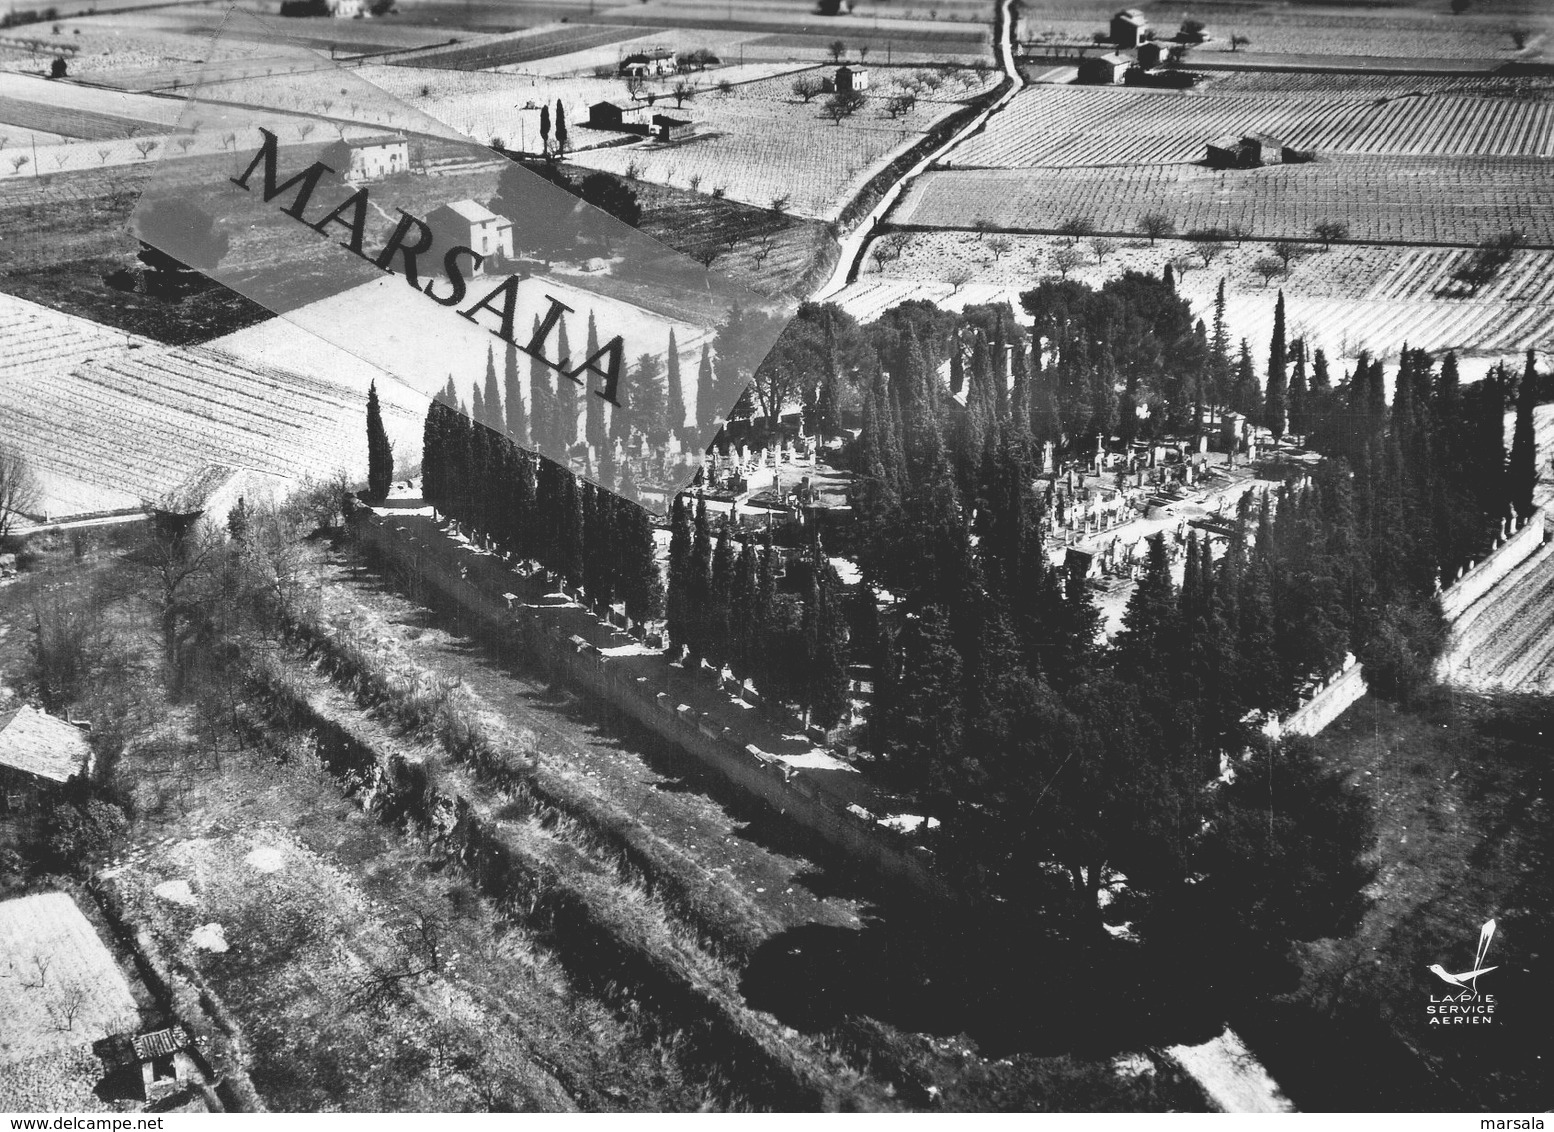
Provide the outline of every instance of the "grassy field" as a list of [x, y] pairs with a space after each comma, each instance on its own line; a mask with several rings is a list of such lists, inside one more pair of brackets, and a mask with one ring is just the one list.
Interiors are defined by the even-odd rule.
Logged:
[[[1444, 697], [1411, 713], [1366, 697], [1315, 741], [1320, 758], [1369, 792], [1378, 807], [1377, 879], [1372, 887], [1373, 905], [1353, 938], [1312, 943], [1303, 954], [1304, 981], [1298, 994], [1242, 1030], [1300, 1108], [1343, 1108], [1369, 1097], [1366, 1110], [1534, 1109], [1545, 1107], [1550, 1083], [1544, 1048], [1551, 987], [1538, 968], [1554, 926], [1546, 733], [1554, 719], [1548, 699]], [[1471, 961], [1481, 925], [1493, 916], [1499, 925], [1486, 961], [1499, 969], [1483, 979], [1479, 990], [1496, 995], [1499, 1009], [1491, 1026], [1429, 1026], [1429, 995], [1443, 988], [1426, 967]], [[1342, 1037], [1324, 1044], [1307, 1040], [1321, 1024], [1336, 1025]]]

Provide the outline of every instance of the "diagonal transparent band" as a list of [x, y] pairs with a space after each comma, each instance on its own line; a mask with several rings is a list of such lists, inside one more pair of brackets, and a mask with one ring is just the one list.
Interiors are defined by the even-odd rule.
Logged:
[[660, 514], [693, 477], [725, 418], [795, 309], [791, 299], [766, 297], [645, 235], [608, 209], [629, 217], [635, 202], [628, 185], [604, 173], [584, 178], [580, 197], [554, 159], [522, 164], [464, 135], [250, 14], [233, 9], [216, 40], [249, 46], [249, 51], [211, 51], [133, 214], [134, 235], [167, 257], [161, 268], [199, 271], [374, 367], [425, 403], [443, 393], [483, 424], [609, 490], [623, 490]]

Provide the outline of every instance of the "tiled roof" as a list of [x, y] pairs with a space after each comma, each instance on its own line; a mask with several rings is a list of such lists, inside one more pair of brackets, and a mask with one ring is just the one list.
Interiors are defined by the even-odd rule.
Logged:
[[139, 1059], [146, 1060], [169, 1055], [190, 1045], [188, 1035], [180, 1026], [134, 1036], [132, 1040], [134, 1052]]

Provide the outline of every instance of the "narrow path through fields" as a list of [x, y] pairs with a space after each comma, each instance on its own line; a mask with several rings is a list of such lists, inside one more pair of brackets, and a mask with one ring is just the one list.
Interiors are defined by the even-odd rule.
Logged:
[[1009, 84], [1006, 90], [991, 104], [941, 145], [924, 156], [887, 189], [875, 206], [840, 243], [840, 252], [833, 276], [811, 297], [813, 302], [823, 302], [833, 297], [856, 278], [876, 228], [915, 178], [980, 130], [992, 116], [1007, 106], [1027, 84], [1016, 64], [1014, 55], [1013, 0], [997, 0], [995, 15], [994, 46], [1000, 66]]

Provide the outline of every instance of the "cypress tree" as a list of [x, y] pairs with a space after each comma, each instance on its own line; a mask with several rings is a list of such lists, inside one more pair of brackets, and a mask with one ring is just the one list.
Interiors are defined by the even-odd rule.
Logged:
[[690, 626], [692, 611], [689, 598], [693, 534], [691, 518], [683, 495], [676, 495], [670, 515], [669, 581], [667, 599], [667, 631], [673, 648], [677, 650], [689, 645], [692, 636]]
[[1309, 398], [1307, 385], [1305, 345], [1303, 339], [1295, 339], [1291, 346], [1293, 362], [1289, 384], [1289, 431], [1304, 438], [1309, 431]]
[[713, 545], [705, 498], [698, 499], [693, 527], [693, 539], [688, 562], [686, 595], [687, 603], [687, 641], [688, 655], [693, 667], [699, 666], [699, 661], [708, 654], [708, 623], [707, 612], [710, 594]]
[[945, 790], [945, 763], [959, 760], [964, 729], [963, 670], [961, 657], [953, 645], [949, 618], [942, 606], [928, 606], [907, 624], [900, 637], [900, 669], [887, 692], [885, 722], [890, 750], [888, 772], [901, 786], [919, 793], [934, 817], [947, 818], [951, 802]]
[[517, 445], [526, 446], [530, 444], [528, 416], [524, 404], [519, 384], [518, 353], [515, 344], [508, 342], [506, 349], [504, 363], [505, 423], [507, 436]]
[[1246, 340], [1242, 338], [1240, 353], [1236, 368], [1236, 374], [1232, 400], [1235, 410], [1245, 416], [1254, 423], [1260, 422], [1262, 414], [1262, 392], [1254, 372], [1252, 360]]
[[1271, 340], [1267, 376], [1265, 415], [1267, 426], [1276, 439], [1284, 436], [1287, 423], [1287, 378], [1286, 363], [1287, 359], [1285, 313], [1285, 299], [1282, 289], [1278, 293], [1275, 310], [1274, 325]]
[[422, 499], [437, 511], [444, 510], [444, 436], [443, 415], [446, 408], [440, 394], [429, 403], [423, 427]]
[[1178, 643], [1179, 633], [1178, 599], [1172, 578], [1163, 533], [1149, 538], [1145, 575], [1130, 597], [1122, 622], [1122, 629], [1114, 642], [1113, 652], [1119, 674], [1126, 679], [1147, 681], [1164, 670]]
[[817, 544], [812, 555], [810, 587], [804, 617], [806, 655], [804, 704], [809, 721], [827, 729], [841, 719], [848, 706], [848, 690], [845, 617], [839, 607], [837, 594], [840, 584], [834, 569]]
[[583, 580], [583, 549], [582, 508], [578, 480], [569, 470], [558, 466], [560, 492], [557, 511], [558, 535], [557, 556], [558, 570], [574, 588], [580, 586]]
[[368, 452], [368, 494], [372, 500], [382, 500], [386, 498], [392, 485], [393, 473], [392, 447], [388, 439], [382, 419], [375, 381], [370, 385], [366, 413]]
[[476, 425], [484, 427], [490, 422], [486, 411], [484, 397], [479, 383], [472, 383], [471, 418]]
[[775, 689], [781, 682], [784, 659], [780, 654], [778, 636], [777, 553], [768, 530], [759, 566], [756, 600], [751, 618], [751, 639], [754, 644], [748, 655], [747, 666], [751, 680], [759, 690]]
[[662, 615], [664, 604], [664, 586], [655, 557], [655, 545], [652, 526], [646, 511], [634, 503], [613, 504], [618, 512], [621, 569], [620, 587], [628, 616], [635, 622], [642, 623], [655, 619]]
[[[556, 438], [559, 448], [556, 458], [565, 463], [565, 452], [578, 442], [579, 397], [580, 383], [558, 373], [554, 379], [557, 390], [556, 401]], [[571, 363], [565, 316], [557, 324], [557, 357], [559, 366], [566, 367]]]
[[[606, 422], [606, 403], [604, 399], [593, 395], [593, 391], [585, 388], [582, 392], [585, 402], [585, 438], [588, 445], [597, 452], [602, 452], [609, 440]], [[599, 351], [595, 314], [590, 308], [587, 331], [587, 351], [584, 357], [592, 357]]]
[[1534, 511], [1534, 493], [1538, 478], [1534, 414], [1537, 380], [1534, 351], [1530, 348], [1526, 352], [1525, 370], [1518, 389], [1514, 430], [1508, 468], [1508, 485], [1511, 504], [1520, 518], [1525, 519]]
[[759, 574], [754, 540], [748, 538], [743, 541], [734, 571], [734, 582], [730, 602], [730, 633], [729, 666], [737, 680], [744, 681], [751, 673], [752, 657], [759, 652], [762, 646], [756, 635], [756, 603], [759, 592]]
[[485, 376], [484, 403], [486, 415], [485, 424], [493, 430], [499, 433], [505, 432], [506, 424], [494, 360], [494, 352], [492, 347], [488, 346], [488, 356]]
[[[530, 395], [530, 425], [533, 447], [543, 455], [554, 457], [558, 450], [554, 387], [551, 368], [536, 357], [531, 356], [529, 367]], [[539, 318], [534, 316], [534, 333], [539, 331]]]
[[696, 416], [698, 424], [699, 441], [704, 443], [710, 440], [713, 427], [716, 423], [720, 411], [716, 397], [716, 378], [711, 359], [710, 348], [704, 343], [702, 350], [698, 373]]
[[711, 565], [711, 578], [706, 609], [706, 637], [705, 652], [716, 669], [727, 665], [731, 652], [731, 630], [735, 556], [732, 514], [728, 512], [723, 515]]
[[1222, 406], [1230, 403], [1233, 376], [1228, 329], [1225, 316], [1226, 310], [1225, 277], [1219, 280], [1215, 303], [1209, 362], [1212, 399], [1215, 404]]
[[564, 153], [567, 143], [568, 133], [564, 108], [562, 101], [558, 98], [556, 104], [554, 126], [558, 154]]
[[667, 422], [671, 435], [683, 436], [687, 426], [687, 407], [678, 346], [675, 331], [671, 328], [665, 357], [667, 366]]

